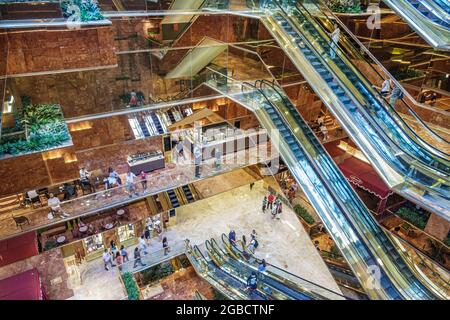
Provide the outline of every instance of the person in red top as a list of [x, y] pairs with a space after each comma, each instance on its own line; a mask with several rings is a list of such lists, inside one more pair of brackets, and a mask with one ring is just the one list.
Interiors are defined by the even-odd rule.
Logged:
[[268, 198], [267, 201], [268, 199], [268, 204], [267, 208], [268, 208], [272, 209], [273, 203], [275, 200], [275, 196], [273, 194], [269, 194]]
[[146, 172], [142, 171], [141, 171], [139, 175], [141, 182], [143, 190], [144, 193], [147, 189], [147, 176], [148, 176]]
[[133, 90], [131, 93], [130, 103], [130, 107], [136, 107], [138, 103], [137, 96], [135, 92]]

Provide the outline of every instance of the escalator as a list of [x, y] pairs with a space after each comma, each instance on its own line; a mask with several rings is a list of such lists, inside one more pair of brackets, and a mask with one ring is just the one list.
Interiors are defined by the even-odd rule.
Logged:
[[195, 201], [194, 197], [189, 187], [189, 185], [185, 185], [181, 187], [188, 203], [191, 203]]
[[[266, 262], [266, 273], [271, 276], [280, 279], [285, 282], [288, 282], [290, 286], [295, 288], [300, 291], [305, 291], [305, 290], [315, 297], [319, 297], [322, 299], [330, 299], [335, 300], [350, 299], [342, 295], [343, 294], [338, 293], [295, 275], [271, 264]], [[259, 266], [262, 261], [247, 251], [245, 247], [239, 239], [235, 244], [231, 243], [226, 235], [222, 233], [221, 239], [222, 245], [229, 256], [236, 260], [244, 262], [256, 268]], [[211, 239], [214, 245], [215, 240]], [[215, 243], [217, 247], [219, 245]]]
[[151, 135], [144, 120], [140, 117], [138, 118], [138, 122], [144, 136], [144, 137], [148, 137], [151, 136]]
[[260, 123], [267, 130], [286, 164], [336, 243], [370, 298], [375, 299], [429, 299], [446, 298], [445, 293], [416, 270], [416, 266], [405, 256], [403, 250], [391, 241], [390, 237], [384, 233], [325, 150], [322, 145], [281, 89], [273, 87], [264, 81], [258, 83], [260, 88], [231, 79], [222, 74], [215, 73], [214, 77], [209, 75], [207, 85], [254, 112]]
[[228, 298], [232, 300], [266, 300], [267, 296], [258, 292], [254, 292], [251, 296], [246, 289], [247, 287], [245, 282], [240, 281], [223, 270], [217, 267], [215, 263], [210, 259], [206, 258], [199, 246], [196, 245], [192, 246], [187, 239], [186, 242], [186, 255], [197, 273], [201, 277], [209, 283], [220, 292]]
[[329, 44], [331, 40], [327, 39], [327, 34], [321, 28], [307, 9], [297, 2], [294, 6], [288, 6], [289, 12], [277, 5], [266, 15], [260, 18], [291, 59], [303, 73], [305, 77], [322, 100], [330, 109], [388, 185], [409, 199], [450, 220], [450, 189], [448, 156], [418, 137], [414, 132], [387, 103], [377, 96], [370, 83], [345, 56], [340, 50], [334, 51]]
[[168, 190], [167, 193], [169, 200], [173, 208], [175, 208], [180, 207], [180, 203], [176, 194], [174, 190]]
[[447, 0], [383, 0], [386, 4], [408, 23], [410, 27], [416, 31], [420, 36], [432, 46], [437, 49], [444, 50], [450, 50], [450, 19], [449, 21], [450, 6]]
[[164, 130], [162, 126], [159, 117], [155, 114], [157, 113], [152, 112], [150, 113], [151, 119], [152, 119], [158, 133], [159, 134], [163, 134], [164, 132]]
[[186, 242], [186, 255], [198, 275], [210, 284], [222, 294], [229, 299], [234, 300], [248, 300], [249, 297], [245, 290], [246, 286], [215, 266], [213, 262], [205, 257], [198, 246], [192, 246], [187, 239]]
[[[263, 275], [264, 276], [259, 275], [258, 280], [258, 286], [260, 290], [270, 295], [277, 300], [307, 300], [318, 299], [323, 300], [324, 298], [307, 292], [304, 290], [297, 290], [290, 286], [288, 282], [283, 279], [273, 277], [271, 274]], [[225, 270], [230, 270], [244, 281], [249, 277], [252, 272], [257, 273], [257, 268], [237, 260], [233, 259], [229, 256], [220, 248], [215, 240], [211, 238], [211, 241], [207, 240], [205, 243], [208, 254], [210, 257], [219, 263], [221, 268]]]

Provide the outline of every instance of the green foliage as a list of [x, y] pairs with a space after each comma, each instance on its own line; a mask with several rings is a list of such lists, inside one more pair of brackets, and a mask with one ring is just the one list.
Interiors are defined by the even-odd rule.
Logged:
[[221, 292], [216, 289], [213, 288], [213, 300], [230, 300], [228, 298], [221, 293]]
[[443, 241], [445, 245], [450, 247], [450, 233], [448, 234], [447, 235], [447, 236]]
[[142, 271], [142, 282], [144, 285], [148, 285], [159, 281], [159, 280], [164, 278], [170, 275], [174, 272], [173, 268], [170, 262], [165, 262]]
[[360, 0], [328, 0], [327, 3], [328, 7], [334, 12], [343, 13], [360, 13], [362, 12], [360, 4]]
[[399, 81], [401, 80], [417, 78], [417, 77], [421, 77], [425, 74], [424, 73], [423, 71], [411, 68], [406, 69], [408, 70], [399, 70], [392, 72], [393, 77]]
[[397, 215], [401, 218], [407, 221], [418, 228], [423, 230], [425, 228], [428, 218], [428, 216], [426, 215], [411, 209], [407, 207], [401, 207], [396, 211], [396, 215]]
[[47, 251], [52, 249], [58, 247], [58, 243], [54, 240], [49, 240], [47, 241], [46, 242], [44, 247], [44, 251]]
[[126, 272], [126, 273], [121, 274], [123, 282], [125, 286], [126, 291], [128, 295], [128, 300], [139, 300], [139, 290], [137, 286], [136, 282], [131, 272]]
[[297, 215], [298, 216], [304, 220], [304, 221], [310, 225], [314, 224], [315, 222], [314, 218], [311, 216], [305, 208], [298, 204], [294, 206], [294, 210]]
[[66, 18], [72, 17], [76, 20], [79, 15], [79, 21], [84, 22], [92, 21], [103, 20], [104, 18], [96, 2], [92, 0], [62, 0], [61, 6], [63, 13]]
[[336, 245], [335, 243], [331, 248], [330, 250], [331, 256], [335, 259], [336, 259], [340, 257], [342, 257], [341, 253], [339, 249]]
[[58, 105], [48, 104], [42, 104], [40, 105], [26, 105], [24, 113], [24, 118], [22, 122], [27, 127], [28, 135], [27, 139], [23, 139], [23, 136], [18, 136], [13, 140], [2, 140], [0, 147], [0, 156], [6, 154], [15, 155], [39, 151], [49, 149], [60, 145], [71, 139], [66, 125], [64, 121]]

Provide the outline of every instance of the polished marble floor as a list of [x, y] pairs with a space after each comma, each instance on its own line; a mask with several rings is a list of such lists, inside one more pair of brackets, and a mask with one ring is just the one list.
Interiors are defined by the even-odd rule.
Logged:
[[[189, 238], [193, 244], [200, 244], [212, 237], [219, 237], [223, 232], [227, 233], [230, 229], [234, 229], [240, 238], [244, 234], [249, 238], [253, 228], [258, 234], [260, 246], [256, 252], [257, 256], [265, 259], [269, 262], [299, 276], [337, 292], [341, 292], [325, 264], [293, 211], [285, 207], [280, 220], [273, 220], [269, 213], [262, 213], [261, 208], [262, 197], [267, 193], [266, 185], [268, 180], [272, 187], [277, 185], [270, 179], [257, 181], [251, 191], [248, 184], [239, 187], [177, 209], [176, 224], [172, 225], [162, 234], [168, 238], [169, 245], [173, 246]], [[104, 270], [101, 258], [89, 263], [84, 272], [84, 278], [83, 285], [74, 288], [74, 299], [122, 299], [125, 295], [116, 269], [108, 271]], [[156, 238], [150, 241], [149, 254], [161, 250], [162, 246], [160, 241]], [[132, 252], [133, 248], [128, 248], [128, 253]]]

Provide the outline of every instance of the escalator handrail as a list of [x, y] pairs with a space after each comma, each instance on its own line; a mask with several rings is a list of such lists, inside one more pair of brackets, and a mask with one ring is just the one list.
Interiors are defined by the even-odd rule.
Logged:
[[[270, 263], [266, 262], [266, 265], [270, 266], [272, 268], [280, 271], [287, 274], [292, 277], [308, 283], [323, 290], [344, 298], [347, 300], [353, 300], [353, 299], [342, 294], [329, 289], [324, 287], [309, 280], [305, 279], [286, 270], [280, 268]], [[224, 242], [224, 245], [228, 245], [234, 248], [243, 256], [243, 251], [240, 249], [235, 245], [230, 242], [226, 234], [223, 233], [221, 237], [222, 237], [222, 242]], [[251, 253], [247, 253], [252, 257], [260, 264], [262, 260], [256, 257]], [[236, 242], [240, 242], [241, 244], [241, 240], [237, 240]], [[321, 296], [320, 294], [314, 293], [315, 294]], [[225, 238], [226, 240], [228, 242], [225, 242]]]
[[[434, 194], [436, 190], [429, 187], [433, 184], [427, 185], [423, 185], [422, 186], [423, 182], [416, 181], [409, 177], [406, 177], [408, 170], [404, 169], [402, 173], [403, 176], [408, 179], [409, 182], [415, 186], [420, 189], [426, 189]], [[363, 113], [360, 113], [362, 117], [364, 117], [370, 124], [372, 119]], [[420, 172], [425, 169], [429, 172], [430, 168], [426, 165], [422, 164], [422, 170], [420, 170], [421, 167], [418, 168]], [[391, 147], [393, 144], [398, 150], [402, 150], [395, 142], [391, 140], [390, 143]], [[302, 32], [298, 30], [297, 26], [293, 25], [292, 27], [296, 28], [298, 33], [307, 41]], [[385, 159], [387, 157], [392, 166], [392, 160], [389, 158], [392, 158], [392, 154], [389, 155], [385, 154], [384, 157]], [[378, 136], [389, 143], [389, 138], [387, 137]], [[431, 172], [427, 175], [432, 174], [433, 178], [437, 180], [437, 179], [442, 177], [435, 178], [436, 174]], [[343, 90], [347, 90], [346, 86], [342, 84]], [[315, 52], [315, 49], [312, 45], [311, 50]], [[410, 164], [408, 166], [409, 168], [411, 161], [405, 161]], [[403, 152], [408, 156], [414, 157]], [[417, 168], [417, 163], [414, 167]], [[339, 83], [342, 81], [338, 79]], [[287, 19], [284, 16], [283, 19]], [[325, 62], [325, 68], [327, 65]], [[385, 133], [382, 130], [381, 133]], [[441, 175], [445, 177], [447, 175]], [[282, 8], [280, 9], [284, 12]], [[319, 54], [319, 59], [321, 58]], [[396, 166], [398, 165], [394, 165], [394, 167]], [[440, 193], [438, 190], [437, 192]], [[378, 124], [373, 124], [376, 125]]]
[[[334, 195], [327, 183], [324, 182], [325, 180], [317, 166], [310, 156], [307, 151], [303, 151], [306, 160], [312, 167], [312, 169], [316, 172], [318, 180], [321, 180], [324, 188], [333, 200], [335, 204], [337, 209], [341, 211], [344, 217], [349, 214], [343, 208], [342, 201]], [[361, 239], [360, 240], [361, 245], [363, 246], [365, 251], [364, 256], [365, 254], [369, 258], [376, 263], [377, 259], [375, 257], [377, 256], [373, 253], [374, 247], [373, 249], [373, 244], [369, 246], [368, 240], [364, 238], [363, 234], [359, 230], [361, 227], [356, 228], [354, 224], [353, 219], [347, 216], [346, 220], [347, 220], [348, 225], [355, 233], [360, 235]], [[405, 266], [411, 275], [416, 278], [416, 285], [419, 285], [419, 287], [422, 292], [426, 292], [430, 296], [434, 296], [417, 278], [406, 263], [402, 257], [401, 261]], [[265, 95], [265, 93], [260, 90], [254, 85], [250, 83], [242, 83], [242, 92], [244, 85], [258, 91], [267, 101], [275, 110], [279, 109], [277, 107], [273, 106], [269, 99]], [[387, 257], [391, 262], [394, 269], [397, 270], [397, 274], [402, 274], [395, 263], [391, 259], [393, 258]], [[345, 179], [342, 179], [344, 184], [347, 186], [347, 190], [352, 190], [348, 183]], [[377, 226], [372, 224], [368, 225], [368, 230], [374, 229]], [[383, 267], [380, 271], [382, 272], [383, 276], [387, 276], [386, 269], [385, 271]], [[277, 112], [282, 120], [285, 116], [278, 111]], [[293, 129], [289, 127], [289, 123], [284, 125], [286, 126], [292, 130]], [[374, 231], [376, 235], [379, 230], [379, 228]], [[301, 142], [299, 145], [302, 150], [303, 148]], [[389, 280], [392, 284], [393, 280], [388, 277]], [[386, 245], [381, 241], [382, 247]], [[294, 134], [294, 139], [298, 139], [297, 138]], [[226, 77], [225, 75], [219, 74], [222, 76]], [[320, 143], [316, 147], [320, 147]], [[335, 174], [339, 174], [338, 170]], [[365, 224], [369, 224], [366, 221]]]
[[[387, 78], [391, 79], [394, 83], [411, 102], [415, 105], [419, 107], [442, 113], [447, 116], [448, 112], [445, 112], [432, 108], [426, 104], [420, 103], [413, 97], [411, 95], [392, 75], [378, 60], [368, 49], [348, 28], [328, 7], [322, 0], [315, 0], [318, 2], [324, 7], [328, 8], [329, 14], [335, 19], [333, 19], [345, 32], [345, 36], [349, 36], [354, 42], [358, 44], [360, 50], [362, 50], [385, 74]], [[428, 126], [417, 114], [404, 100], [404, 98], [402, 98], [403, 105], [406, 106], [409, 111], [418, 122], [432, 135], [438, 140], [450, 144], [450, 141], [441, 136]], [[353, 48], [354, 53], [361, 57], [379, 77], [381, 79], [386, 80], [372, 65], [356, 48]], [[321, 10], [326, 16], [328, 15]], [[331, 20], [331, 17], [326, 19]], [[389, 107], [391, 105], [388, 103]], [[394, 108], [391, 106], [392, 110]], [[351, 45], [351, 42], [348, 43]]]
[[[398, 130], [402, 131], [412, 141], [420, 148], [429, 151], [426, 149], [432, 149], [431, 153], [440, 160], [449, 163], [449, 160], [445, 158], [450, 156], [450, 155], [440, 150], [423, 140], [405, 121], [390, 104], [371, 84], [364, 74], [358, 71], [351, 61], [346, 56], [343, 50], [338, 43], [335, 48], [327, 47], [327, 50], [333, 50], [340, 61], [347, 66], [352, 73], [356, 76], [372, 98], [376, 101], [379, 106], [385, 110], [385, 113], [395, 124], [398, 120], [402, 125], [396, 124]], [[315, 29], [319, 28], [326, 36], [328, 33], [321, 24], [316, 21], [311, 13], [301, 4], [296, 3], [297, 12], [307, 19], [304, 13], [305, 11], [310, 18], [310, 23]], [[358, 51], [354, 50], [359, 57], [359, 59], [363, 61], [383, 80], [385, 80], [364, 57], [360, 55]], [[279, 5], [280, 10], [287, 16], [286, 19], [289, 20], [289, 16], [282, 6]], [[291, 24], [291, 27], [295, 28], [299, 32], [303, 34], [295, 24]], [[327, 17], [323, 10], [315, 4], [320, 12]], [[399, 99], [403, 104], [407, 105], [403, 100]], [[320, 35], [320, 31], [318, 30], [319, 37], [324, 37]], [[342, 50], [340, 55], [338, 50]], [[302, 9], [298, 6], [300, 5]], [[349, 44], [351, 46], [350, 41]]]
[[[266, 80], [261, 80], [261, 83], [265, 83], [273, 88], [275, 92], [279, 95], [281, 99], [286, 99], [278, 92], [278, 88], [277, 88], [270, 82]], [[380, 233], [384, 233], [388, 241], [390, 241], [389, 237], [390, 236], [383, 232], [382, 228], [377, 224], [379, 223], [375, 223], [375, 224], [378, 228], [380, 232]], [[402, 261], [405, 266], [409, 269], [413, 266], [409, 266], [407, 262], [406, 264], [406, 261]], [[385, 245], [381, 243], [379, 244], [388, 251], [388, 248], [385, 248]], [[410, 270], [411, 274], [415, 276], [414, 272], [411, 271], [413, 270]], [[395, 248], [397, 247], [392, 243], [392, 247]], [[422, 282], [418, 279], [417, 279], [420, 284]], [[405, 258], [401, 257], [402, 260]], [[325, 152], [327, 151], [325, 150], [324, 150]], [[373, 229], [373, 228], [374, 227], [370, 228]]]
[[[422, 170], [426, 169], [427, 173], [431, 169], [428, 164], [423, 162], [423, 160], [419, 159], [414, 155], [411, 155], [409, 149], [408, 151], [404, 150], [394, 141], [393, 141], [391, 137], [387, 136], [383, 137], [379, 135], [379, 137], [386, 141], [389, 144], [395, 146], [399, 150], [403, 151], [403, 153], [410, 157], [415, 159], [422, 164]], [[360, 112], [361, 116], [365, 118], [369, 123], [376, 127], [380, 127], [379, 133], [386, 135], [384, 129], [382, 129], [378, 123], [373, 121], [369, 116], [365, 114], [365, 110], [363, 107], [363, 112]], [[349, 95], [354, 97], [354, 93], [348, 89], [346, 87], [340, 78], [340, 77], [336, 76], [336, 79], [341, 83], [341, 87], [344, 91], [348, 92]], [[291, 27], [295, 29], [302, 37], [306, 42], [311, 43], [303, 34], [303, 32], [299, 29], [297, 25], [291, 23]], [[317, 57], [322, 60], [322, 57], [316, 50], [312, 44], [310, 47], [310, 49], [315, 52]], [[448, 173], [442, 172], [442, 177], [438, 178], [446, 177]], [[288, 14], [280, 6], [280, 10], [286, 15]], [[325, 67], [328, 67], [327, 61], [323, 62]], [[437, 169], [433, 167], [432, 170], [440, 171], [442, 170]], [[436, 174], [432, 172], [432, 176], [436, 176]], [[289, 21], [284, 15], [283, 18]], [[358, 104], [363, 104], [358, 101]], [[420, 188], [420, 185], [415, 185]], [[420, 171], [420, 167], [418, 168], [415, 166]], [[430, 190], [436, 191], [428, 188]], [[434, 159], [433, 157], [430, 158]]]
[[[318, 178], [327, 192], [333, 200], [338, 209], [342, 212], [343, 216], [345, 216], [348, 224], [357, 235], [358, 233], [360, 242], [364, 247], [367, 254], [375, 261], [379, 261], [374, 257], [376, 257], [371, 248], [373, 248], [373, 244], [371, 244], [365, 238], [359, 230], [361, 228], [356, 228], [352, 218], [348, 216], [347, 210], [343, 209], [344, 206], [339, 198], [335, 196], [333, 190], [325, 183], [326, 179], [317, 167], [316, 163], [312, 160], [308, 152], [304, 152], [305, 157], [315, 171]], [[277, 110], [266, 96], [264, 92], [255, 87], [264, 97], [273, 108]], [[393, 283], [392, 279], [388, 275], [386, 271], [381, 271], [389, 280], [394, 288], [396, 288]], [[348, 190], [352, 190], [350, 186], [348, 185], [348, 181], [343, 178], [343, 183], [347, 186]], [[277, 111], [281, 119], [282, 119], [286, 122], [287, 120], [285, 119], [283, 114]], [[298, 138], [294, 135], [298, 145], [303, 148], [302, 143], [297, 140]], [[401, 273], [397, 266], [392, 262], [394, 268], [401, 274]], [[286, 127], [292, 129], [289, 124], [285, 124]], [[246, 85], [254, 86], [247, 82]], [[418, 280], [417, 280], [420, 285], [422, 283]], [[339, 174], [339, 170], [338, 172], [335, 174]], [[392, 258], [387, 258], [390, 260]]]

